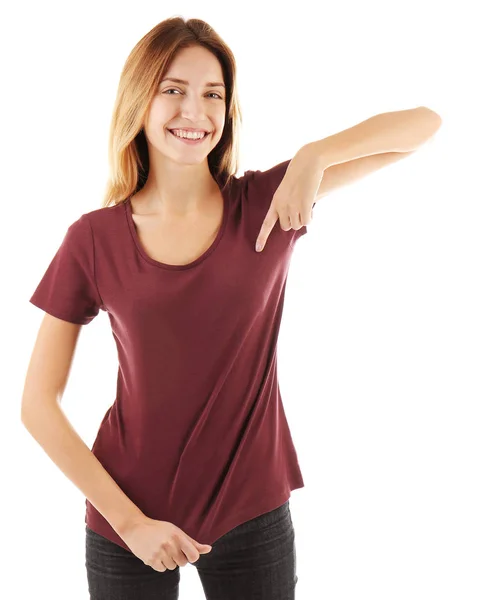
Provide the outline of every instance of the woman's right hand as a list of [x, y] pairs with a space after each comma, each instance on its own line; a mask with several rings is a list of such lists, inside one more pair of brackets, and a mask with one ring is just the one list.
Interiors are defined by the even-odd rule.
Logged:
[[199, 543], [189, 536], [181, 529], [170, 522], [156, 520], [145, 516], [130, 525], [121, 533], [121, 537], [133, 553], [145, 563], [157, 571], [163, 572], [167, 569], [173, 570], [178, 566], [185, 566], [188, 562], [193, 563], [199, 559], [199, 555], [211, 552], [211, 546]]

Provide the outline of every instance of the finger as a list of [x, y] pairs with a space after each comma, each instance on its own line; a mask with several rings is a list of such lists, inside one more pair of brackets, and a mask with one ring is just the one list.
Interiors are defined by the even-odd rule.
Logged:
[[196, 549], [200, 548], [202, 549], [207, 548], [211, 548], [211, 546], [207, 544], [203, 544], [192, 538], [186, 534], [185, 534], [187, 538], [193, 545]]
[[190, 562], [184, 553], [181, 549], [182, 548], [176, 548], [174, 552], [173, 550], [170, 556], [176, 564], [177, 566], [182, 567], [183, 567]]
[[147, 566], [151, 566], [155, 571], [161, 572], [165, 572], [167, 569], [164, 565], [162, 561], [158, 559], [155, 562]]
[[301, 214], [298, 212], [293, 212], [289, 217], [291, 223], [291, 227], [296, 230], [301, 228], [303, 225], [301, 217]]
[[265, 246], [268, 238], [278, 219], [278, 214], [275, 208], [271, 206], [262, 224], [256, 243], [256, 249], [259, 253]]
[[292, 227], [292, 217], [287, 213], [282, 213], [279, 218], [280, 222], [280, 226], [283, 231], [289, 231]]
[[199, 557], [199, 552], [196, 546], [197, 542], [188, 536], [189, 537], [182, 537], [180, 543], [180, 547], [182, 551], [185, 555], [190, 563], [195, 562]]
[[170, 555], [168, 550], [165, 549], [160, 552], [160, 559], [164, 566], [169, 570], [174, 570], [178, 565]]
[[180, 536], [179, 538], [175, 538], [175, 544], [169, 553], [170, 556], [173, 560], [178, 566], [183, 567], [189, 562], [191, 562], [189, 558], [183, 550]]

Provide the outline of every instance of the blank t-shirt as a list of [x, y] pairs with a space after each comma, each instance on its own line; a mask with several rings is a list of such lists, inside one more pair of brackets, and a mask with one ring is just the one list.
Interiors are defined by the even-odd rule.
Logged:
[[[289, 159], [265, 171], [248, 171], [220, 187], [224, 202], [222, 222], [215, 241], [200, 257], [186, 265], [170, 265], [151, 258], [143, 247], [134, 224], [130, 199], [83, 214], [70, 227], [29, 302], [58, 318], [81, 325], [89, 324], [101, 310], [107, 312], [118, 353], [118, 370], [115, 399], [104, 415], [91, 451], [126, 494], [147, 517], [173, 523], [199, 542], [210, 544], [240, 524], [276, 508], [288, 500], [292, 490], [305, 486], [283, 406], [277, 375], [277, 347], [289, 265], [296, 240], [307, 232], [307, 226], [283, 232], [278, 219], [262, 252], [256, 252], [255, 243], [274, 194], [289, 165]], [[92, 530], [131, 552], [130, 548], [86, 498], [85, 522]]]

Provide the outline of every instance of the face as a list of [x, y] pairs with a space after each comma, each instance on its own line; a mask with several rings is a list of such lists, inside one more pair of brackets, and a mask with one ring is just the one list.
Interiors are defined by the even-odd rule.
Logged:
[[[180, 50], [160, 84], [152, 101], [145, 125], [145, 134], [149, 143], [153, 148], [177, 162], [184, 164], [197, 164], [203, 162], [222, 137], [225, 120], [226, 108], [226, 93], [221, 66], [217, 58], [205, 48], [196, 46]], [[200, 142], [190, 143], [177, 139], [170, 129], [190, 128], [205, 130], [209, 132]], [[181, 79], [189, 83], [181, 83], [165, 79], [169, 77]]]

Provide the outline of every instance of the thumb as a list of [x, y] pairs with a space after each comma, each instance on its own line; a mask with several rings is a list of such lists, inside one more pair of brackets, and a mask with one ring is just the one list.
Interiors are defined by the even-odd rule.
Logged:
[[193, 544], [201, 549], [210, 549], [211, 551], [211, 546], [207, 544], [203, 544], [199, 542], [187, 534], [184, 534], [188, 536], [189, 541], [193, 543]]
[[206, 549], [211, 550], [211, 545], [199, 543], [200, 542], [195, 542], [197, 546], [198, 547], [202, 549]]
[[196, 546], [202, 549], [211, 549], [211, 546], [207, 544], [203, 544], [199, 542], [190, 536], [188, 536], [189, 540]]

